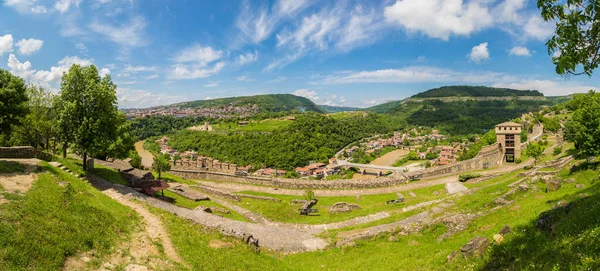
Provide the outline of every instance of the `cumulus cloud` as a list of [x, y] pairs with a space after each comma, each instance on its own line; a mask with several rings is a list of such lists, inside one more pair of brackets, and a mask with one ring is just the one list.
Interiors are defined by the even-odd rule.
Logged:
[[146, 45], [148, 43], [144, 34], [147, 23], [144, 17], [140, 16], [134, 16], [128, 23], [116, 26], [104, 23], [96, 22], [93, 23], [89, 26], [92, 31], [103, 36], [107, 39], [120, 45], [130, 47], [138, 47]]
[[174, 79], [190, 79], [205, 78], [213, 75], [217, 73], [225, 66], [225, 62], [218, 62], [210, 68], [205, 68], [194, 66], [179, 64], [174, 65], [172, 70], [170, 74], [169, 73], [169, 78]]
[[317, 92], [313, 90], [305, 89], [299, 89], [291, 93], [294, 95], [304, 97], [314, 101], [318, 101], [320, 98]]
[[494, 13], [497, 17], [497, 21], [502, 22], [514, 23], [518, 23], [522, 20], [522, 16], [518, 12], [524, 8], [527, 0], [504, 0], [497, 5], [494, 9]]
[[66, 12], [72, 7], [78, 7], [81, 1], [82, 0], [59, 0], [55, 3], [54, 8], [61, 13], [65, 13]]
[[226, 63], [223, 61], [219, 61], [223, 56], [223, 51], [215, 49], [209, 46], [203, 47], [197, 44], [184, 49], [176, 55], [172, 60], [177, 63], [172, 66], [168, 77], [172, 79], [193, 79], [209, 77], [217, 73], [225, 67]]
[[524, 56], [531, 56], [531, 54], [529, 50], [525, 47], [521, 46], [516, 46], [510, 49], [512, 50], [509, 51], [509, 55]]
[[187, 101], [187, 98], [181, 95], [174, 95], [171, 93], [157, 93], [146, 90], [138, 89], [133, 89], [126, 87], [117, 87], [117, 100], [120, 108], [130, 108], [139, 107], [141, 104], [145, 107], [149, 107]]
[[511, 88], [525, 90], [537, 90], [541, 91], [544, 95], [549, 96], [557, 96], [570, 94], [575, 93], [584, 93], [590, 90], [598, 91], [600, 88], [596, 86], [582, 85], [575, 82], [566, 81], [562, 80], [534, 80], [524, 79], [516, 82], [502, 82], [493, 84], [494, 87]]
[[39, 14], [47, 13], [47, 8], [45, 6], [41, 5], [38, 5], [33, 7], [32, 6], [31, 11], [32, 13]]
[[16, 44], [19, 48], [19, 53], [23, 55], [30, 55], [39, 50], [40, 50], [43, 45], [44, 42], [41, 40], [31, 38], [29, 39], [23, 39], [17, 42]]
[[488, 44], [489, 43], [485, 42], [473, 47], [469, 55], [470, 60], [476, 63], [479, 63], [486, 60], [490, 57], [489, 55]]
[[9, 53], [13, 51], [13, 38], [11, 34], [7, 34], [3, 36], [0, 36], [0, 56], [1, 56], [6, 53]]
[[99, 72], [99, 74], [102, 78], [103, 77], [110, 74], [111, 73], [110, 69], [106, 68], [101, 68]]
[[207, 64], [219, 59], [223, 56], [223, 51], [219, 50], [216, 50], [209, 46], [203, 47], [197, 44], [193, 45], [193, 46], [186, 48], [179, 53], [174, 59], [175, 62], [182, 63], [191, 62], [195, 62], [202, 66], [206, 66]]
[[532, 16], [526, 23], [524, 27], [524, 31], [525, 35], [534, 39], [540, 40], [542, 41], [547, 39], [553, 35], [555, 30], [555, 26], [553, 22], [548, 22], [544, 21], [541, 17], [537, 16]]
[[[53, 87], [59, 82], [63, 75], [74, 63], [83, 66], [88, 66], [93, 64], [93, 61], [89, 59], [84, 59], [74, 56], [65, 57], [59, 61], [57, 66], [53, 66], [48, 70], [36, 70], [32, 68], [32, 64], [28, 61], [20, 62], [14, 54], [10, 54], [7, 65], [11, 73], [21, 77], [28, 81], [45, 87], [51, 90], [57, 90]], [[103, 76], [110, 73], [109, 68], [103, 68], [98, 71]]]
[[436, 38], [444, 40], [448, 40], [451, 35], [466, 36], [491, 26], [493, 25], [493, 20], [487, 7], [477, 1], [472, 1], [465, 3], [461, 0], [398, 0], [392, 5], [385, 8], [384, 15], [387, 21], [395, 23], [410, 32], [420, 32], [432, 38]]

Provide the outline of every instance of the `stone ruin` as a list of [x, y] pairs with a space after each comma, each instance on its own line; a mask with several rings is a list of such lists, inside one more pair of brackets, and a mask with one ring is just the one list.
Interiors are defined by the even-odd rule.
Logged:
[[330, 208], [329, 213], [337, 213], [350, 212], [352, 211], [361, 209], [360, 205], [343, 202], [339, 202], [337, 203], [336, 203]]

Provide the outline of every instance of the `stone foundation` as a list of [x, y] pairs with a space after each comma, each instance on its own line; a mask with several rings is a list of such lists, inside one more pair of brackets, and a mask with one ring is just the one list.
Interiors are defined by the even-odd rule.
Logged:
[[35, 158], [46, 161], [52, 161], [52, 155], [48, 154], [29, 146], [22, 146], [20, 147], [0, 147], [0, 158], [15, 159], [28, 159]]

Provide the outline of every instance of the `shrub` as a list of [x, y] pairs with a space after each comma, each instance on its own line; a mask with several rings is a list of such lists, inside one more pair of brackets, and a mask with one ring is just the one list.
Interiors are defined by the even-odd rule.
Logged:
[[464, 174], [459, 175], [459, 180], [460, 182], [464, 182], [471, 179], [477, 178], [481, 176], [480, 174], [468, 173]]
[[140, 168], [141, 166], [141, 156], [136, 152], [138, 151], [130, 151], [129, 158], [130, 156], [131, 160], [130, 163], [132, 167], [136, 168]]
[[516, 164], [518, 164], [522, 163], [522, 159], [520, 158], [516, 158], [515, 161]]
[[562, 148], [560, 147], [555, 147], [553, 151], [553, 154], [556, 155], [560, 154], [562, 152]]

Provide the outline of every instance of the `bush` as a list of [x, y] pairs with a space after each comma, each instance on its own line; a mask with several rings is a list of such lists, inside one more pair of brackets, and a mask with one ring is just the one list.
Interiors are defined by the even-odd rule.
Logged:
[[518, 164], [522, 163], [522, 159], [520, 158], [516, 158], [515, 161], [516, 164]]
[[313, 200], [315, 198], [315, 194], [314, 191], [310, 190], [306, 190], [304, 193], [304, 198], [309, 201]]
[[562, 148], [560, 147], [555, 147], [553, 151], [554, 156], [555, 155], [559, 155], [562, 151]]
[[138, 151], [132, 150], [134, 151], [130, 151], [129, 157], [131, 158], [130, 165], [135, 168], [141, 168], [141, 156], [136, 152]]
[[468, 173], [467, 174], [463, 174], [459, 175], [459, 180], [460, 182], [464, 182], [471, 179], [477, 178], [481, 176], [480, 174]]

